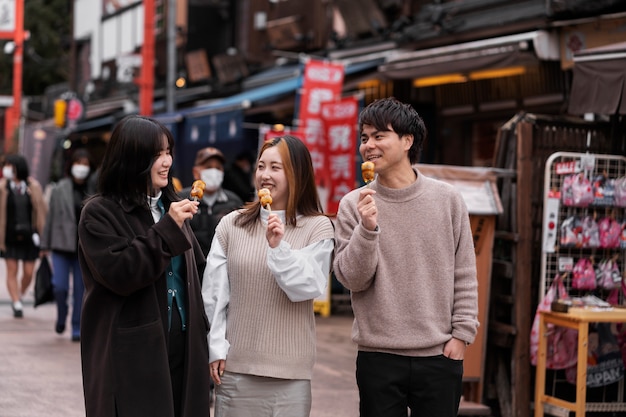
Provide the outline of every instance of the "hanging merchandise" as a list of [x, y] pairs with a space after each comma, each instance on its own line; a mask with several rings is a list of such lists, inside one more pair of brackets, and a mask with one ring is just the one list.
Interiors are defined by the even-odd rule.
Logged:
[[606, 249], [619, 248], [620, 244], [620, 239], [622, 231], [621, 224], [611, 217], [603, 217], [598, 223], [600, 243], [600, 247]]
[[614, 180], [614, 205], [617, 207], [626, 207], [626, 176], [622, 176]]
[[594, 217], [589, 215], [583, 219], [581, 223], [582, 235], [582, 248], [596, 248], [600, 247], [599, 227]]
[[[626, 261], [626, 190], [626, 156], [571, 152], [556, 152], [549, 156], [545, 163], [543, 215], [542, 252], [539, 291], [540, 299], [546, 293], [554, 276], [567, 272], [572, 273], [572, 279], [564, 282], [568, 291], [571, 296], [582, 297], [593, 287], [590, 268], [582, 258], [595, 259], [594, 265], [602, 259], [612, 259], [615, 268], [623, 272]], [[610, 290], [609, 272], [598, 278], [595, 288], [602, 291]], [[559, 204], [553, 204], [556, 197]]]
[[619, 288], [622, 281], [621, 273], [616, 259], [611, 258], [601, 260], [596, 267], [596, 272], [597, 286], [603, 289], [610, 290], [614, 289]]
[[577, 207], [586, 207], [593, 203], [594, 199], [591, 183], [588, 178], [587, 179], [583, 172], [566, 176], [563, 180], [561, 191], [564, 206]]
[[[577, 341], [578, 333], [576, 330], [570, 329], [560, 326], [549, 325], [547, 343], [546, 368], [555, 370], [560, 369], [565, 369], [576, 365], [577, 361]], [[540, 313], [544, 311], [551, 311], [551, 306], [553, 301], [570, 299], [563, 283], [563, 275], [557, 275], [553, 281], [547, 293], [537, 308], [531, 331], [530, 340], [530, 354], [531, 364], [536, 366], [539, 341], [539, 327]]]
[[607, 177], [609, 176], [605, 173], [602, 173], [594, 178], [592, 185], [594, 199], [593, 201], [593, 205], [599, 207], [609, 207], [614, 205], [614, 195], [615, 189], [614, 184], [615, 180]]
[[582, 244], [582, 226], [580, 220], [577, 216], [570, 216], [563, 221], [560, 228], [560, 237], [559, 241], [562, 248], [571, 248], [580, 247]]
[[588, 258], [580, 258], [577, 262], [572, 271], [573, 276], [572, 283], [572, 288], [580, 290], [594, 290], [596, 287], [596, 276], [594, 267], [592, 261]]

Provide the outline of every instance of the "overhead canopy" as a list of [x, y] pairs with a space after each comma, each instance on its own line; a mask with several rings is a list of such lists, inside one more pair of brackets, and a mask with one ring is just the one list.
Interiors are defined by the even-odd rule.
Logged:
[[617, 114], [626, 115], [626, 42], [609, 45], [582, 51], [574, 55], [573, 78], [568, 113], [575, 115], [581, 115], [585, 113], [589, 113], [609, 115]]
[[424, 164], [417, 164], [416, 166], [423, 175], [443, 181], [453, 185], [462, 196], [470, 214], [475, 215], [497, 215], [502, 213], [503, 209], [496, 183], [497, 176], [490, 168], [453, 166], [446, 165]]
[[387, 62], [379, 67], [379, 71], [388, 77], [396, 79], [419, 78], [454, 73], [464, 73], [518, 66], [529, 66], [538, 64], [539, 59], [556, 59], [554, 39], [549, 33], [541, 31], [535, 31], [520, 34], [488, 39], [441, 47], [395, 54], [387, 59]]
[[[284, 97], [292, 95], [302, 86], [304, 67], [300, 64], [274, 68], [260, 74], [250, 77], [243, 83], [245, 90], [231, 96], [212, 100], [191, 108], [179, 111], [186, 118], [203, 116], [235, 109], [246, 109], [275, 102]], [[375, 54], [359, 56], [337, 60], [344, 65], [345, 76], [375, 69], [385, 55]]]

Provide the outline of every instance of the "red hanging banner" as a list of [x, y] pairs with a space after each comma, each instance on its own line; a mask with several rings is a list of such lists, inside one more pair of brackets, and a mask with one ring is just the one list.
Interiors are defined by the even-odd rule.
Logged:
[[300, 99], [298, 129], [303, 134], [303, 140], [311, 153], [314, 166], [317, 185], [323, 185], [329, 181], [328, 172], [325, 168], [326, 163], [325, 156], [326, 145], [321, 117], [321, 104], [325, 102], [334, 101], [341, 97], [344, 77], [344, 65], [320, 61], [311, 60], [306, 63], [302, 91]]
[[324, 128], [324, 136], [326, 140], [325, 154], [327, 179], [328, 196], [326, 211], [333, 214], [337, 212], [340, 199], [348, 192], [354, 188], [356, 175], [355, 160], [358, 111], [358, 103], [356, 98], [350, 97], [338, 101], [321, 103], [321, 116]]

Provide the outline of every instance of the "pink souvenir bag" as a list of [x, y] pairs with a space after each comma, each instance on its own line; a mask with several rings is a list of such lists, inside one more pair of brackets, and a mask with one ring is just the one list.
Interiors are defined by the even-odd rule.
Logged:
[[[578, 348], [577, 341], [579, 331], [558, 326], [551, 324], [547, 324], [547, 347], [546, 368], [555, 370], [568, 368], [577, 363], [577, 354]], [[536, 366], [537, 362], [539, 339], [539, 325], [540, 313], [544, 311], [550, 311], [552, 302], [559, 299], [568, 299], [569, 297], [565, 288], [562, 275], [557, 275], [553, 281], [548, 291], [538, 306], [532, 326], [530, 338], [530, 354], [531, 364]]]
[[573, 276], [572, 283], [572, 288], [580, 290], [592, 290], [596, 288], [596, 275], [594, 266], [592, 262], [589, 258], [580, 258], [576, 263], [574, 267], [572, 272]]

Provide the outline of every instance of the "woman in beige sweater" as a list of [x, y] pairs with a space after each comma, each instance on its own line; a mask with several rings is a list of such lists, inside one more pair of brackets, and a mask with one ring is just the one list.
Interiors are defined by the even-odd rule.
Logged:
[[315, 325], [312, 299], [321, 295], [327, 285], [333, 249], [333, 229], [330, 219], [323, 214], [314, 181], [311, 157], [305, 145], [295, 137], [285, 136], [272, 139], [262, 147], [255, 171], [256, 189], [269, 189], [272, 202], [263, 206], [261, 201], [249, 203], [241, 210], [234, 211], [223, 218], [219, 224], [208, 257], [203, 283], [203, 297], [210, 326], [209, 342], [211, 375], [216, 384], [215, 417], [242, 416], [258, 417], [280, 415], [295, 417], [309, 417], [311, 405], [311, 377], [315, 354]]

